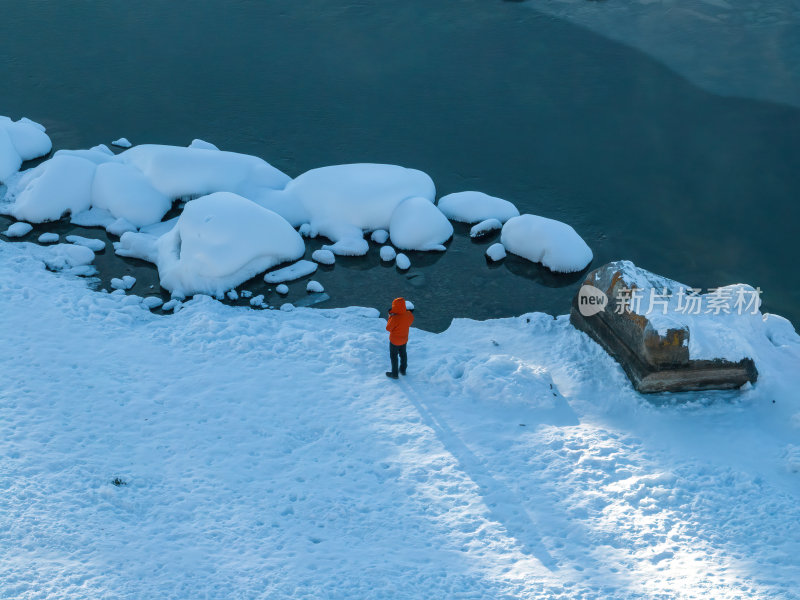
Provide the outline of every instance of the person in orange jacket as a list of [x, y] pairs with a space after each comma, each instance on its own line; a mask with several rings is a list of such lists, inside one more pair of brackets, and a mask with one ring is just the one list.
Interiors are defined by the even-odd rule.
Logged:
[[[409, 333], [409, 329], [414, 320], [414, 316], [411, 312], [407, 310], [404, 298], [400, 297], [393, 300], [387, 323], [386, 330], [390, 332], [390, 358], [392, 370], [386, 373], [386, 376], [394, 379], [398, 379], [398, 373], [405, 376], [407, 367], [407, 357], [406, 346]], [[398, 368], [398, 355], [400, 360], [399, 369]]]

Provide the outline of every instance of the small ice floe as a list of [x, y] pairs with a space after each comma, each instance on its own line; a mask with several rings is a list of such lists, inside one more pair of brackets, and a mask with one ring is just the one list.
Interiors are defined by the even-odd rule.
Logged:
[[280, 306], [280, 310], [285, 312], [289, 312], [293, 311], [295, 307], [292, 303], [285, 303]]
[[152, 310], [164, 304], [162, 299], [157, 296], [148, 296], [143, 298], [141, 302], [142, 306], [150, 310]]
[[242, 290], [239, 295], [243, 298], [248, 298], [252, 297], [252, 291], [248, 290]]
[[51, 232], [47, 232], [41, 234], [38, 238], [38, 242], [44, 244], [49, 244], [58, 242], [60, 236], [56, 233]]
[[321, 283], [315, 280], [310, 280], [307, 284], [306, 291], [310, 293], [320, 293], [324, 292], [324, 288]]
[[111, 142], [112, 145], [115, 146], [123, 148], [129, 148], [133, 145], [132, 144], [127, 138], [123, 137], [120, 138]]
[[495, 262], [502, 260], [506, 257], [506, 252], [505, 248], [502, 243], [497, 242], [491, 245], [486, 251], [486, 256], [491, 260]]
[[110, 282], [111, 287], [117, 290], [127, 290], [132, 288], [136, 281], [136, 278], [129, 275], [126, 275], [121, 278], [112, 278]]
[[379, 229], [372, 232], [371, 237], [372, 241], [380, 245], [385, 244], [389, 237], [387, 230]]
[[396, 255], [396, 264], [397, 268], [403, 271], [409, 269], [411, 265], [409, 258], [405, 254], [401, 253]]
[[85, 237], [76, 235], [69, 235], [64, 239], [70, 243], [88, 248], [94, 252], [99, 252], [105, 249], [106, 245], [104, 241], [98, 239]]
[[284, 284], [278, 284], [275, 289], [277, 293], [281, 295], [285, 295], [288, 294], [289, 290], [288, 286]]
[[476, 191], [465, 191], [446, 195], [439, 199], [438, 207], [447, 218], [456, 221], [467, 223], [476, 223], [494, 218], [503, 223], [510, 219], [519, 215], [519, 211], [511, 202]]
[[390, 262], [396, 259], [397, 254], [394, 248], [390, 246], [382, 246], [380, 249], [380, 257], [382, 261]]
[[470, 230], [470, 237], [473, 238], [481, 237], [487, 235], [492, 232], [502, 228], [502, 224], [497, 218], [489, 218], [473, 226]]
[[251, 306], [258, 307], [264, 307], [265, 304], [264, 301], [265, 298], [263, 294], [259, 294], [259, 295], [252, 297], [249, 302]]
[[11, 238], [22, 237], [28, 234], [33, 228], [32, 224], [21, 222], [16, 222], [11, 225], [3, 232], [7, 237]]
[[230, 300], [234, 301], [239, 299], [239, 293], [234, 289], [230, 289], [226, 294], [227, 298]]
[[501, 241], [507, 251], [542, 265], [555, 272], [577, 272], [588, 266], [593, 257], [592, 251], [578, 233], [570, 226], [562, 222], [531, 214], [525, 214], [508, 220], [502, 228]]
[[321, 264], [327, 265], [331, 265], [335, 263], [335, 255], [330, 250], [322, 249], [318, 249], [312, 253], [312, 259], [317, 262]]
[[290, 265], [265, 274], [264, 281], [268, 283], [277, 283], [295, 280], [309, 275], [313, 273], [317, 270], [317, 264], [311, 261], [305, 260], [302, 260]]

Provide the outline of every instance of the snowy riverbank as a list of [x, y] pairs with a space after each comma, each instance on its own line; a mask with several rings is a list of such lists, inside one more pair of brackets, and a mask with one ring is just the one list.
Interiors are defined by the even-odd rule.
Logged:
[[629, 598], [797, 598], [800, 542], [800, 379], [800, 337], [781, 340], [758, 355], [759, 382], [744, 392], [693, 393], [686, 404], [655, 405], [633, 391], [619, 366], [565, 319], [538, 314], [484, 322], [458, 320], [442, 335], [413, 330], [409, 347], [410, 375], [399, 383], [387, 380], [385, 323], [371, 309], [260, 311], [229, 307], [202, 296], [190, 301], [177, 315], [157, 316], [119, 297], [90, 291], [80, 278], [46, 272], [27, 244], [0, 243], [0, 311], [3, 332], [1, 405], [0, 596], [20, 598], [289, 598]]

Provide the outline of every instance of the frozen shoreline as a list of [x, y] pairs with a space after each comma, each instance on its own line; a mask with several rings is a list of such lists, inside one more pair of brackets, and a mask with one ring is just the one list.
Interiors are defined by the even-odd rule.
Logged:
[[0, 312], [4, 334], [0, 468], [4, 473], [0, 591], [22, 597], [229, 597], [231, 588], [246, 597], [424, 597], [460, 594], [466, 598], [797, 597], [800, 481], [797, 440], [800, 421], [797, 338], [758, 357], [761, 377], [752, 389], [734, 393], [696, 393], [687, 404], [655, 406], [634, 392], [617, 364], [565, 320], [537, 313], [485, 322], [458, 320], [442, 335], [412, 330], [409, 377], [398, 385], [383, 376], [386, 348], [382, 321], [370, 309], [249, 311], [199, 296], [175, 316], [159, 317], [116, 296], [91, 292], [79, 278], [48, 273], [23, 244], [0, 243]]

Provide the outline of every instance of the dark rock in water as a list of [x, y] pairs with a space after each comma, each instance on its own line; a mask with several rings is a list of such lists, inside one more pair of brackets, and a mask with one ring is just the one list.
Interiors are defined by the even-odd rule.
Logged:
[[[680, 284], [639, 268], [626, 260], [607, 264], [589, 273], [573, 300], [570, 316], [571, 323], [594, 339], [622, 366], [636, 389], [642, 393], [691, 391], [715, 389], [735, 389], [748, 382], [755, 382], [758, 374], [752, 358], [743, 358], [735, 362], [724, 358], [699, 359], [690, 357], [690, 326], [676, 319], [673, 327], [654, 326], [650, 315], [630, 309], [630, 290], [657, 290], [659, 294], [666, 292], [667, 297], [674, 298]], [[713, 320], [712, 314], [704, 317]]]

